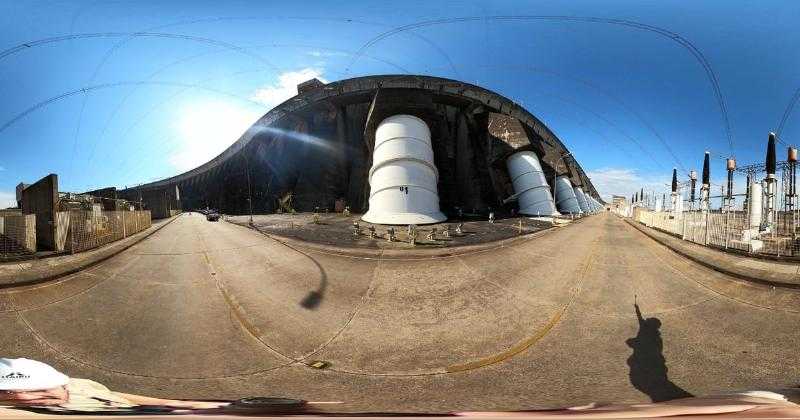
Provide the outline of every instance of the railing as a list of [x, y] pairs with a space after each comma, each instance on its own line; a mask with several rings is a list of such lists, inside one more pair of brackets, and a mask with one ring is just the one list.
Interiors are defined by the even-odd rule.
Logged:
[[13, 257], [31, 254], [36, 251], [36, 222], [35, 215], [31, 214], [27, 215], [17, 214], [8, 214], [0, 216], [0, 258]]
[[68, 221], [68, 229], [65, 241], [65, 250], [71, 253], [80, 252], [107, 244], [121, 239], [151, 227], [151, 220], [150, 211], [110, 211], [70, 210], [59, 213], [65, 214]]
[[715, 247], [727, 250], [736, 250], [749, 253], [783, 257], [800, 257], [800, 238], [797, 234], [798, 227], [795, 215], [790, 212], [776, 212], [772, 228], [762, 230], [760, 226], [751, 226], [746, 212], [740, 211], [693, 211], [674, 214], [670, 212], [657, 212], [642, 208], [635, 208], [632, 212], [632, 219], [646, 226], [668, 233], [685, 240], [702, 245]]

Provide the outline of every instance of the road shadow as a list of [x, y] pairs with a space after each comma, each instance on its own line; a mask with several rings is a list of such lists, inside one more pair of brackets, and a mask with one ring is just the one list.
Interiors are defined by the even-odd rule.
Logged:
[[322, 300], [323, 296], [322, 292], [317, 290], [309, 292], [300, 303], [303, 308], [312, 310], [318, 308]]
[[[316, 267], [320, 276], [318, 289], [309, 292], [298, 304], [305, 309], [312, 310], [316, 310], [322, 302], [328, 283], [327, 274], [325, 270], [319, 262], [309, 254], [298, 249], [288, 244], [282, 242], [278, 242], [309, 259]], [[255, 230], [263, 234], [268, 235], [257, 227], [254, 226]]]
[[649, 396], [653, 402], [659, 402], [694, 396], [668, 379], [668, 370], [663, 353], [663, 343], [660, 331], [661, 321], [657, 318], [643, 318], [639, 306], [635, 303], [635, 310], [638, 321], [639, 329], [636, 337], [626, 339], [626, 344], [633, 349], [633, 353], [627, 360], [630, 369], [629, 374], [630, 382], [636, 389]]
[[309, 310], [316, 310], [322, 302], [327, 285], [327, 275], [323, 267], [311, 256], [301, 251], [297, 251], [300, 252], [313, 262], [316, 266], [320, 274], [320, 282], [317, 290], [310, 291], [301, 301], [300, 306]]

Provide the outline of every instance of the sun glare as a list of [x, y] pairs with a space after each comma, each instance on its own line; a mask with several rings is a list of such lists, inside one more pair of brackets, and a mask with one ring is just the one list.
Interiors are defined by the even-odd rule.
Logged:
[[261, 111], [249, 109], [226, 102], [215, 101], [189, 104], [182, 109], [176, 127], [178, 138], [178, 148], [170, 158], [170, 162], [179, 170], [188, 170], [198, 166], [208, 161], [223, 151], [237, 140], [261, 115]]

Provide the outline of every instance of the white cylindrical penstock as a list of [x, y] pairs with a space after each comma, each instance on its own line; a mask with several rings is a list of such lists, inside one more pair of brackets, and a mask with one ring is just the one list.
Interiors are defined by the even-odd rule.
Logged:
[[369, 172], [370, 195], [369, 200], [369, 210], [361, 219], [367, 222], [381, 224], [395, 224], [400, 225], [437, 223], [447, 219], [440, 210], [437, 186], [438, 172], [434, 164], [430, 132], [426, 123], [419, 118], [409, 115], [396, 115], [384, 119], [376, 128], [373, 164]]
[[582, 213], [572, 185], [568, 177], [563, 175], [556, 179], [555, 194], [557, 210], [562, 213], [580, 214]]
[[512, 154], [506, 161], [507, 167], [517, 199], [520, 214], [550, 216], [559, 214], [557, 210], [538, 157], [532, 151], [523, 151]]

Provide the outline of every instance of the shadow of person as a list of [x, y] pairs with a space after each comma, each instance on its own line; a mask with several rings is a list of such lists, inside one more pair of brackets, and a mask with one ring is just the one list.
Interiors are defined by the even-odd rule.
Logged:
[[630, 382], [636, 389], [649, 396], [653, 402], [661, 402], [678, 398], [691, 397], [692, 395], [669, 380], [668, 371], [663, 353], [663, 343], [660, 332], [661, 322], [658, 318], [643, 318], [639, 307], [636, 303], [635, 308], [639, 326], [637, 336], [626, 340], [626, 344], [633, 349], [633, 353], [627, 360]]

